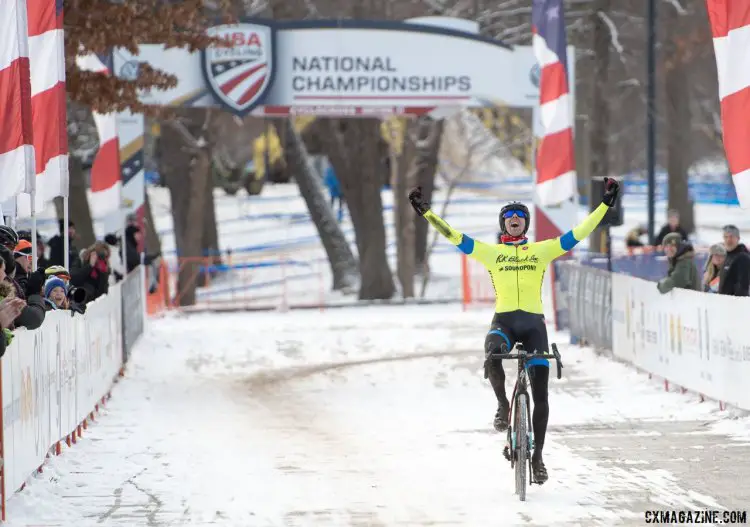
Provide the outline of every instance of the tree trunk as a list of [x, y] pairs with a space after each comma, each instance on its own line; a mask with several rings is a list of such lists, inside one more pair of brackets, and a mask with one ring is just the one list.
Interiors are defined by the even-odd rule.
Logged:
[[[422, 192], [427, 202], [431, 203], [435, 185], [435, 179], [438, 166], [440, 145], [442, 140], [444, 123], [442, 119], [437, 121], [430, 121], [428, 131], [429, 143], [423, 148], [418, 148], [414, 163], [417, 167], [416, 184], [422, 187]], [[426, 268], [428, 264], [426, 257], [428, 230], [428, 223], [415, 214], [414, 219], [415, 245], [415, 260], [417, 272], [423, 274], [427, 272]]]
[[406, 123], [406, 128], [403, 138], [400, 155], [396, 150], [395, 145], [397, 138], [395, 134], [391, 135], [390, 164], [392, 176], [391, 183], [393, 191], [394, 217], [397, 246], [397, 276], [401, 285], [401, 289], [403, 298], [414, 298], [415, 254], [414, 212], [408, 200], [408, 192], [414, 185], [416, 178], [415, 153], [415, 143], [409, 136], [417, 132], [415, 123]]
[[376, 119], [360, 119], [345, 121], [331, 119], [326, 122], [328, 132], [323, 139], [329, 159], [333, 165], [340, 183], [352, 220], [358, 249], [361, 279], [359, 299], [391, 299], [395, 291], [395, 287], [386, 254], [386, 241], [381, 194], [383, 179], [383, 165], [379, 148], [380, 138], [380, 121]]
[[202, 253], [202, 247], [204, 212], [210, 174], [210, 161], [207, 149], [203, 145], [207, 142], [204, 137], [206, 133], [206, 111], [191, 109], [178, 111], [177, 124], [168, 121], [163, 123], [160, 144], [160, 171], [170, 192], [174, 231], [178, 260], [178, 279], [176, 295], [176, 303], [181, 306], [194, 305], [196, 300], [196, 287], [201, 284], [200, 265], [205, 263]]
[[93, 244], [96, 240], [92, 219], [87, 196], [87, 189], [86, 178], [83, 169], [81, 160], [75, 156], [69, 156], [69, 219], [75, 224], [76, 232], [76, 245], [80, 250]]
[[[609, 14], [611, 6], [611, 0], [597, 0], [592, 17], [593, 32], [594, 72], [593, 92], [591, 100], [592, 110], [589, 132], [591, 163], [590, 173], [592, 178], [602, 178], [609, 175], [609, 161], [608, 142], [610, 119], [610, 110], [608, 102], [609, 94], [607, 90], [610, 58], [609, 54], [610, 36], [609, 29], [598, 13]], [[590, 237], [591, 250], [600, 253], [606, 252], [606, 245], [605, 228], [597, 228]], [[600, 196], [594, 194], [590, 185], [589, 190], [589, 210], [593, 210], [600, 204]]]
[[144, 205], [146, 218], [146, 252], [150, 254], [161, 254], [161, 246], [160, 239], [156, 230], [153, 213], [151, 207], [148, 192], [146, 192]]
[[295, 129], [290, 119], [284, 119], [282, 128], [287, 142], [284, 152], [287, 166], [294, 176], [325, 250], [331, 267], [333, 282], [332, 286], [334, 290], [349, 290], [356, 285], [358, 278], [357, 262], [331, 208], [328, 204], [313, 170], [304, 144], [300, 136]]
[[668, 209], [676, 209], [680, 215], [680, 225], [689, 233], [694, 232], [695, 228], [693, 204], [689, 196], [688, 179], [688, 170], [690, 162], [690, 127], [691, 121], [689, 83], [686, 66], [682, 60], [673, 60], [665, 75], [667, 101], [666, 116], [667, 120], [668, 184]]
[[205, 192], [206, 196], [204, 212], [203, 230], [201, 242], [202, 254], [210, 257], [210, 261], [215, 265], [221, 264], [222, 260], [219, 246], [217, 224], [215, 210], [215, 202], [212, 185], [208, 184]]

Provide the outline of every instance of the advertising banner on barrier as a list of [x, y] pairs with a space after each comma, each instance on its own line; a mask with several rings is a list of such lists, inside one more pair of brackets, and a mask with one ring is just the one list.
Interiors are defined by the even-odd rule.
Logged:
[[750, 392], [746, 387], [750, 372], [750, 333], [738, 330], [746, 325], [747, 313], [750, 308], [750, 298], [710, 294], [679, 289], [663, 295], [658, 292], [654, 283], [631, 277], [615, 274], [612, 283], [613, 313], [613, 351], [616, 356], [649, 372], [685, 388], [750, 411]]
[[145, 312], [143, 306], [143, 297], [145, 293], [144, 277], [140, 268], [137, 268], [127, 275], [121, 284], [122, 300], [122, 340], [123, 363], [127, 362], [133, 347], [144, 331], [145, 323]]
[[122, 313], [120, 284], [110, 287], [108, 294], [89, 304], [85, 315], [73, 314], [69, 311], [49, 311], [43, 324], [38, 330], [28, 331], [22, 328], [14, 331], [14, 339], [2, 358], [3, 460], [3, 500], [16, 491], [37, 468], [42, 465], [50, 448], [73, 431], [95, 408], [100, 399], [108, 393], [122, 363]]

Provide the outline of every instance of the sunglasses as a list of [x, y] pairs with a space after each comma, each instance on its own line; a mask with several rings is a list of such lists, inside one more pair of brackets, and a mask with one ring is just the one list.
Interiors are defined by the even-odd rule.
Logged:
[[520, 218], [526, 218], [526, 215], [524, 211], [520, 210], [508, 210], [503, 214], [503, 218], [510, 218], [514, 215], [516, 215]]

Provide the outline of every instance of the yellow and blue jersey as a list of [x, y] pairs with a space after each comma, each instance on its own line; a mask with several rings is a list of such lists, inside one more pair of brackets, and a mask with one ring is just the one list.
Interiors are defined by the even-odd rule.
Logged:
[[430, 210], [423, 215], [439, 232], [465, 254], [482, 264], [488, 271], [493, 284], [496, 298], [495, 312], [500, 313], [521, 310], [526, 312], [540, 314], [544, 313], [541, 295], [543, 279], [548, 265], [554, 260], [574, 248], [580, 241], [589, 236], [602, 220], [608, 208], [603, 202], [581, 223], [570, 231], [557, 238], [532, 243], [524, 242], [520, 244], [488, 244], [472, 238], [452, 228], [445, 221]]

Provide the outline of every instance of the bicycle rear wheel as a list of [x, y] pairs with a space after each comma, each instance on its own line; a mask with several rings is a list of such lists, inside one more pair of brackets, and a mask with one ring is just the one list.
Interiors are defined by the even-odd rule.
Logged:
[[528, 451], [527, 401], [526, 396], [522, 394], [516, 399], [516, 411], [517, 421], [515, 433], [516, 443], [516, 457], [515, 461], [516, 489], [520, 501], [525, 501], [526, 497], [526, 484], [527, 480], [526, 476]]

